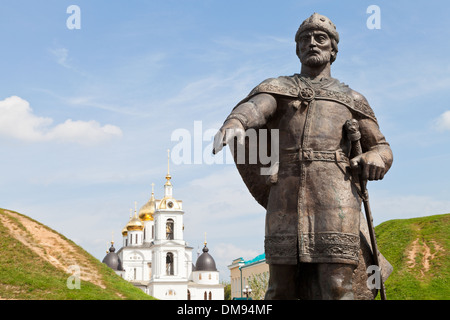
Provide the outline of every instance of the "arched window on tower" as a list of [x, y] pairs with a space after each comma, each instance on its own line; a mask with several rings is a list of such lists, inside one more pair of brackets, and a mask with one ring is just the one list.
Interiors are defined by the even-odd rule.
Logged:
[[174, 221], [172, 219], [168, 219], [166, 223], [166, 239], [169, 240], [173, 240], [174, 238]]
[[174, 259], [173, 254], [174, 253], [168, 252], [166, 256], [166, 275], [174, 275]]
[[187, 291], [187, 300], [191, 300], [191, 294], [189, 288]]
[[212, 293], [210, 290], [209, 295], [209, 300], [212, 300]]
[[205, 290], [204, 295], [204, 300], [207, 300], [207, 293]]

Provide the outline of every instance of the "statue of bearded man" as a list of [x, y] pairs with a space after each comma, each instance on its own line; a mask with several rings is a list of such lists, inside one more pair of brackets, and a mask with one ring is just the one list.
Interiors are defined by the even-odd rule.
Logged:
[[[361, 217], [361, 200], [358, 194], [358, 185], [353, 176], [353, 169], [360, 168], [363, 179], [372, 180], [381, 180], [392, 165], [393, 157], [389, 144], [381, 132], [373, 111], [363, 96], [331, 76], [331, 66], [337, 57], [339, 38], [335, 25], [325, 16], [315, 13], [301, 24], [295, 36], [297, 54], [301, 63], [301, 73], [290, 76], [267, 79], [251, 91], [249, 95], [234, 108], [215, 137], [213, 154], [236, 139], [242, 143], [247, 129], [278, 129], [279, 137], [278, 147], [279, 161], [270, 177], [258, 175], [250, 164], [237, 164], [238, 170], [251, 193], [266, 210], [265, 245], [266, 261], [269, 265], [270, 277], [266, 299], [355, 299], [355, 289], [353, 285], [354, 271], [361, 262]], [[360, 126], [362, 154], [351, 157], [351, 142], [344, 131], [344, 124], [351, 119], [356, 119]]]

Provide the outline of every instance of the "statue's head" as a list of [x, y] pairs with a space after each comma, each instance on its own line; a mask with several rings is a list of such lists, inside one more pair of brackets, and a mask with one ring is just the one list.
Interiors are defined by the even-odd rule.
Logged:
[[333, 63], [336, 59], [338, 51], [339, 34], [336, 30], [336, 26], [332, 23], [330, 19], [317, 13], [314, 13], [300, 25], [295, 37], [297, 55], [302, 63], [312, 67], [321, 65], [328, 62]]

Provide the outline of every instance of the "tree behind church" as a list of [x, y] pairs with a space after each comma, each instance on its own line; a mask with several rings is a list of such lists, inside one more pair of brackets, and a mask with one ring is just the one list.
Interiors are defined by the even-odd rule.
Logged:
[[254, 300], [264, 300], [265, 294], [268, 288], [269, 272], [265, 272], [261, 273], [252, 275], [249, 279], [248, 281], [248, 285], [252, 290], [250, 297]]

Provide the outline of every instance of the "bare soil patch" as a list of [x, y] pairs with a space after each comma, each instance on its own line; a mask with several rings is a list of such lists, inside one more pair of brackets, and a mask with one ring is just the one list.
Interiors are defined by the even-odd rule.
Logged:
[[[70, 267], [75, 265], [80, 267], [80, 277], [82, 281], [88, 281], [102, 288], [105, 288], [101, 275], [97, 271], [97, 267], [83, 255], [76, 246], [59, 235], [44, 226], [33, 221], [21, 215], [5, 210], [5, 215], [0, 215], [0, 219], [3, 225], [8, 228], [11, 235], [42, 258], [50, 263], [57, 268], [65, 272], [70, 274]], [[18, 220], [24, 228], [17, 227], [16, 222], [9, 218], [8, 215], [13, 218]]]
[[[418, 265], [417, 258], [420, 254], [422, 257], [420, 260], [420, 271], [422, 276], [425, 276], [425, 273], [429, 271], [431, 262], [439, 253], [444, 251], [443, 249], [436, 241], [432, 240], [427, 243], [426, 241], [422, 241], [422, 245], [420, 242], [420, 238], [416, 238], [412, 244], [410, 249], [407, 253], [407, 263], [408, 267], [412, 269]], [[431, 246], [434, 249], [432, 254]]]

